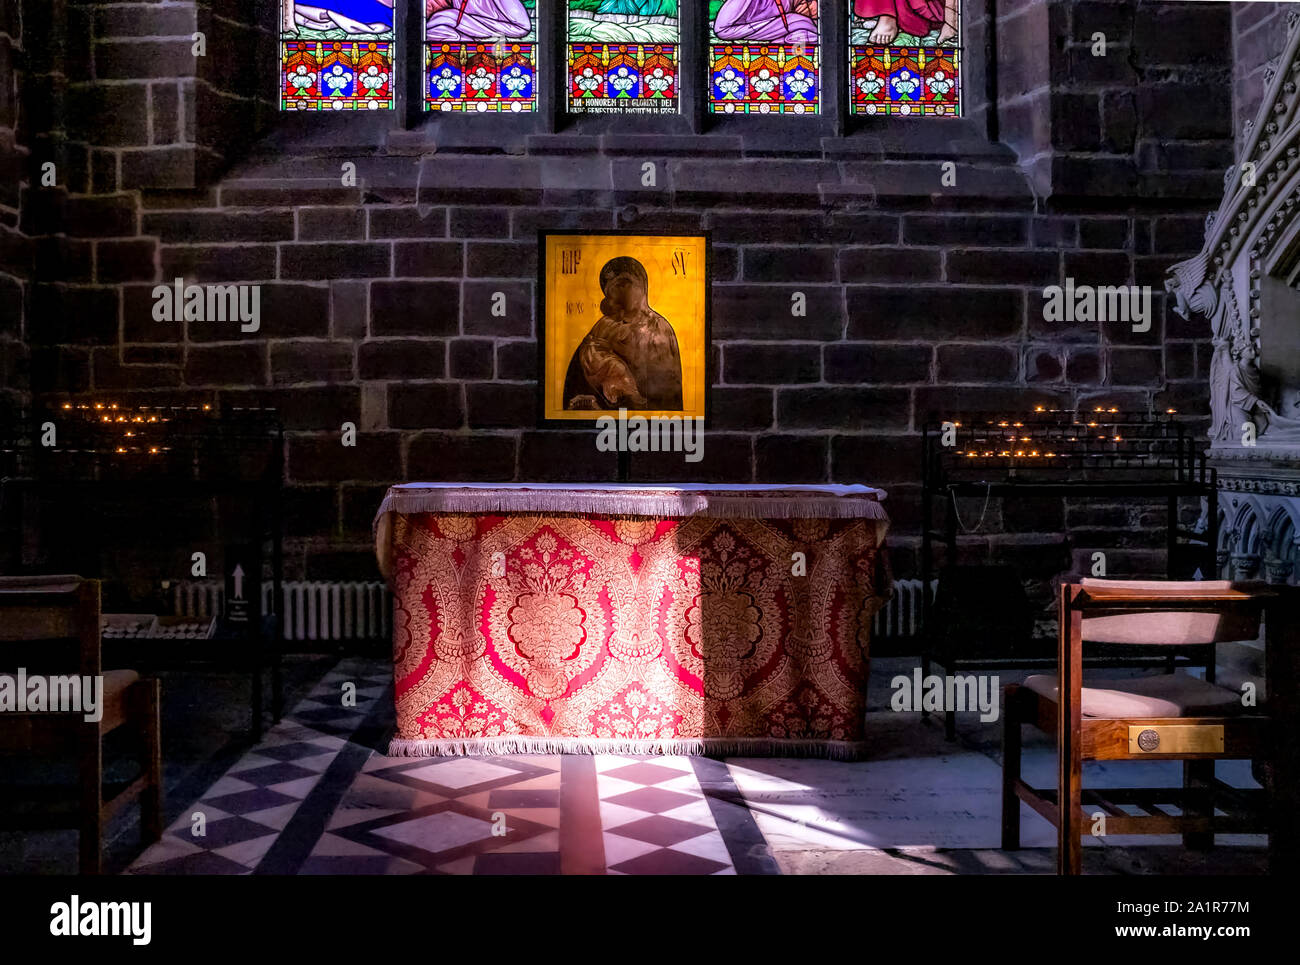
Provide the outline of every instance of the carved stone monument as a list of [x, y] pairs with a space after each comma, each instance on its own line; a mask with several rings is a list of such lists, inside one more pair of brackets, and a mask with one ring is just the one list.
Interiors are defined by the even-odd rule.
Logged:
[[1210, 374], [1210, 460], [1219, 472], [1221, 519], [1218, 561], [1223, 577], [1293, 582], [1300, 549], [1300, 91], [1300, 10], [1288, 15], [1288, 40], [1283, 54], [1264, 72], [1267, 88], [1258, 116], [1247, 125], [1241, 156], [1225, 174], [1225, 194], [1218, 211], [1207, 216], [1204, 248], [1197, 256], [1171, 267], [1166, 284], [1181, 317], [1202, 316], [1210, 323], [1214, 349]]

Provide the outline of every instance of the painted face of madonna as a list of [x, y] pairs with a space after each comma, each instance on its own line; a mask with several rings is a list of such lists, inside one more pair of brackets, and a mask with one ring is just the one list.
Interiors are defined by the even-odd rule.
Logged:
[[640, 280], [627, 273], [619, 273], [610, 280], [605, 291], [605, 295], [612, 309], [619, 314], [625, 314], [639, 308], [645, 303], [647, 294]]

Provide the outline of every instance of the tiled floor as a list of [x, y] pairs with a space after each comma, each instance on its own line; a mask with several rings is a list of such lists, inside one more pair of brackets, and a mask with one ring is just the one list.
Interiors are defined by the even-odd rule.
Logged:
[[[131, 874], [497, 874], [1052, 873], [1054, 831], [1025, 807], [1022, 851], [1000, 852], [998, 726], [964, 722], [958, 743], [944, 742], [941, 725], [921, 723], [914, 715], [877, 712], [869, 715], [868, 732], [881, 749], [868, 761], [848, 763], [805, 759], [728, 759], [602, 755], [390, 758], [383, 753], [393, 723], [388, 662], [350, 658], [336, 666], [263, 742], [249, 751], [128, 868]], [[1263, 872], [1263, 838], [1224, 838], [1209, 855], [1187, 855], [1174, 839], [1147, 839], [1139, 849], [1091, 839], [1086, 871], [1104, 873]], [[1106, 781], [1177, 785], [1178, 764], [1134, 764]], [[1054, 750], [1045, 742], [1026, 742], [1025, 773], [1032, 782], [1051, 783]], [[1222, 765], [1220, 774], [1242, 783], [1249, 781], [1248, 768]], [[1090, 766], [1087, 777], [1099, 778], [1107, 768]]]

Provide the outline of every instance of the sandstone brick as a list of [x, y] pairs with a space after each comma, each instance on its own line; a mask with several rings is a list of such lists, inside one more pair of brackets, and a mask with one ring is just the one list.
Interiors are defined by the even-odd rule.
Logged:
[[772, 427], [774, 416], [774, 394], [771, 388], [734, 388], [714, 386], [710, 392], [709, 401], [710, 408], [709, 421], [710, 428], [738, 430], [763, 430]]
[[[515, 478], [516, 442], [511, 436], [478, 433], [467, 435], [444, 433], [422, 433], [412, 439], [409, 445], [407, 478], [414, 480], [510, 481]], [[544, 479], [549, 477], [542, 475], [527, 475], [526, 479]]]
[[877, 247], [841, 249], [839, 253], [839, 276], [842, 281], [852, 283], [886, 281], [939, 281], [942, 276], [942, 260], [941, 249], [936, 248], [900, 247]]
[[395, 428], [459, 428], [464, 421], [460, 384], [451, 382], [422, 384], [395, 384], [390, 387], [388, 424]]
[[449, 231], [452, 238], [490, 239], [510, 237], [511, 210], [507, 208], [493, 208], [477, 207], [457, 207], [449, 209]]
[[1084, 216], [1079, 219], [1079, 229], [1080, 247], [1090, 249], [1125, 249], [1129, 236], [1129, 221], [1125, 218], [1111, 218], [1095, 216]]
[[528, 336], [532, 334], [532, 284], [525, 282], [497, 281], [465, 281], [462, 287], [462, 328], [468, 334], [512, 336]]
[[351, 342], [336, 342], [316, 340], [303, 340], [273, 343], [271, 347], [271, 374], [273, 382], [280, 384], [335, 382], [348, 382], [354, 378], [354, 350]]
[[828, 473], [828, 438], [824, 436], [802, 435], [764, 435], [755, 440], [755, 477], [758, 482], [793, 483], [807, 483], [826, 482]]
[[158, 269], [157, 260], [158, 256], [157, 245], [153, 240], [124, 240], [100, 240], [95, 244], [96, 281], [108, 282], [148, 281], [157, 277]]
[[370, 239], [411, 238], [442, 238], [448, 235], [448, 212], [446, 208], [439, 207], [426, 210], [421, 206], [410, 205], [390, 206], [376, 206], [368, 206], [368, 231]]
[[271, 407], [276, 409], [287, 432], [298, 431], [322, 431], [330, 433], [329, 438], [335, 446], [339, 444], [343, 422], [360, 423], [360, 387], [347, 385], [319, 385], [306, 389], [296, 388], [250, 389], [245, 387], [223, 390], [218, 394], [222, 406]]
[[287, 441], [288, 478], [295, 483], [304, 483], [353, 480], [391, 481], [397, 474], [400, 464], [400, 436], [396, 433], [358, 432], [355, 446], [343, 446], [338, 435], [291, 436]]
[[330, 283], [329, 292], [331, 325], [330, 332], [335, 337], [364, 338], [368, 332], [369, 310], [369, 295], [367, 282], [336, 281]]
[[821, 380], [821, 350], [819, 346], [807, 344], [763, 343], [729, 343], [723, 347], [723, 381], [734, 384], [784, 384], [802, 382], [817, 382]]
[[[282, 499], [282, 522], [284, 535], [289, 538], [318, 536], [323, 532], [332, 534], [336, 530], [338, 517], [338, 489], [332, 485], [295, 485], [284, 488]], [[357, 487], [345, 487], [345, 490], [363, 490], [373, 492], [373, 488]], [[378, 503], [376, 502], [370, 513], [372, 519]], [[338, 575], [331, 573], [328, 578], [336, 579]]]
[[951, 249], [946, 254], [946, 272], [948, 280], [955, 283], [982, 283], [1008, 285], [1023, 284], [1037, 286], [1046, 286], [1059, 283], [1060, 257], [1056, 251], [992, 249]]
[[448, 362], [451, 379], [492, 379], [494, 364], [494, 343], [489, 339], [460, 338], [451, 340], [448, 345]]
[[863, 343], [833, 343], [825, 346], [823, 363], [826, 381], [834, 383], [890, 383], [929, 382], [933, 348], [926, 345], [883, 345], [867, 342]]
[[989, 215], [983, 214], [965, 215], [932, 215], [917, 214], [903, 216], [903, 243], [909, 245], [947, 245], [1022, 246], [1028, 242], [1029, 218], [1022, 216]]
[[189, 37], [160, 40], [101, 41], [95, 45], [94, 59], [97, 78], [107, 80], [132, 80], [144, 78], [157, 78], [194, 76], [197, 62], [192, 52], [192, 41]]
[[468, 242], [466, 257], [466, 274], [472, 277], [483, 278], [534, 278], [537, 271], [537, 249], [535, 243], [481, 242]]
[[380, 243], [333, 242], [316, 244], [284, 244], [280, 246], [280, 277], [286, 280], [328, 280], [342, 278], [377, 278], [390, 277], [392, 273], [392, 251], [389, 245]]
[[1109, 353], [1109, 384], [1120, 386], [1135, 385], [1154, 385], [1163, 381], [1163, 351], [1159, 348], [1116, 348], [1111, 349]]
[[129, 389], [136, 390], [161, 389], [179, 386], [181, 374], [177, 367], [162, 365], [122, 365], [117, 347], [92, 348], [91, 365], [93, 384], [97, 391]]
[[852, 431], [878, 431], [891, 428], [907, 428], [911, 418], [910, 392], [904, 389], [835, 387], [831, 388], [808, 387], [804, 388], [784, 388], [777, 390], [777, 426], [783, 429], [840, 429]]
[[868, 340], [931, 339], [954, 338], [993, 339], [1018, 334], [1024, 324], [1024, 293], [1014, 289], [916, 286], [908, 287], [852, 286], [847, 289], [848, 319], [847, 338]]
[[633, 479], [651, 482], [724, 482], [745, 483], [753, 481], [753, 441], [751, 436], [726, 434], [710, 430], [704, 436], [702, 458], [697, 462], [686, 462], [685, 453], [669, 452], [637, 452], [630, 455], [630, 471]]
[[895, 493], [891, 487], [898, 482], [914, 482], [920, 479], [921, 451], [921, 437], [916, 434], [900, 434], [874, 435], [835, 435], [831, 440], [832, 478], [839, 482], [853, 482], [890, 489], [887, 505], [892, 520], [895, 516]]
[[184, 380], [186, 385], [192, 386], [244, 384], [257, 385], [266, 383], [268, 367], [264, 344], [254, 342], [207, 345], [192, 345], [187, 348], [184, 367]]
[[297, 241], [304, 242], [335, 240], [357, 241], [366, 238], [366, 216], [364, 210], [329, 206], [319, 207], [305, 207], [297, 209]]
[[538, 409], [536, 384], [532, 383], [471, 382], [464, 384], [467, 408], [467, 423], [472, 428], [517, 428], [535, 421]]
[[[714, 287], [712, 294], [713, 313], [712, 318], [713, 338], [721, 340], [743, 339], [786, 340], [826, 340], [839, 338], [844, 322], [843, 295], [839, 287], [743, 286], [720, 285]], [[803, 292], [806, 304], [806, 315], [799, 317], [792, 315], [795, 291]]]
[[463, 272], [464, 264], [462, 245], [458, 242], [424, 242], [396, 242], [393, 247], [394, 275], [398, 277], [460, 277]]
[[835, 250], [830, 248], [800, 247], [761, 247], [745, 247], [743, 259], [743, 276], [746, 281], [763, 282], [829, 282], [835, 279]]
[[1040, 347], [1031, 349], [1026, 353], [1025, 368], [1025, 377], [1027, 382], [1050, 382], [1060, 380], [1063, 370], [1062, 357], [1063, 353], [1060, 349]]
[[457, 334], [459, 328], [460, 284], [448, 281], [376, 281], [371, 288], [371, 334], [376, 336], [401, 335], [433, 336]]
[[[606, 210], [583, 208], [538, 208], [524, 207], [511, 209], [511, 236], [522, 241], [535, 241], [539, 230], [607, 230], [614, 226], [611, 212]], [[495, 237], [495, 235], [478, 234], [474, 237]], [[697, 223], [691, 231], [699, 228]]]
[[358, 374], [362, 380], [416, 380], [443, 379], [446, 374], [446, 349], [444, 341], [430, 339], [396, 338], [366, 341], [359, 344], [357, 352]]
[[119, 302], [117, 289], [108, 287], [87, 287], [58, 284], [36, 284], [29, 286], [26, 333], [32, 345], [55, 345], [72, 343], [95, 344], [109, 344], [117, 342]]
[[592, 431], [525, 431], [520, 436], [519, 461], [519, 478], [552, 481], [591, 481], [614, 480], [617, 470], [617, 453], [602, 452], [596, 449], [596, 433]]
[[243, 242], [267, 242], [292, 240], [294, 236], [294, 212], [287, 210], [268, 210], [252, 212], [226, 211], [153, 211], [143, 214], [141, 234], [159, 236], [164, 243]]
[[183, 278], [186, 284], [217, 282], [250, 282], [274, 279], [276, 275], [276, 246], [261, 244], [242, 244], [238, 245], [164, 245], [160, 247], [160, 264], [161, 278], [170, 281], [178, 277]]
[[916, 388], [914, 404], [918, 423], [931, 417], [944, 418], [981, 413], [1009, 413], [1030, 412], [1039, 404], [1049, 409], [1065, 407], [1070, 398], [1066, 392], [1037, 386], [1029, 387], [965, 386], [936, 386]]
[[1018, 352], [1012, 346], [998, 346], [981, 344], [959, 343], [938, 346], [938, 382], [1014, 382], [1019, 374]]

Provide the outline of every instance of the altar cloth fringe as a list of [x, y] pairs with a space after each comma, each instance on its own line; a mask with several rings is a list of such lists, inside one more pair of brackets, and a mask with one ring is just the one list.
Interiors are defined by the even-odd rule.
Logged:
[[594, 517], [628, 515], [658, 518], [677, 518], [693, 516], [736, 518], [861, 518], [881, 521], [889, 519], [876, 491], [845, 495], [800, 491], [738, 492], [711, 492], [680, 490], [629, 490], [625, 491], [521, 489], [437, 489], [406, 491], [390, 488], [376, 514], [376, 522], [388, 512], [445, 514], [540, 513], [575, 514]]
[[720, 757], [799, 757], [849, 761], [863, 760], [868, 746], [864, 741], [764, 738], [720, 738], [645, 740], [550, 737], [506, 736], [457, 740], [419, 740], [391, 739], [387, 756], [394, 757], [488, 756], [515, 754], [579, 754], [674, 755]]

